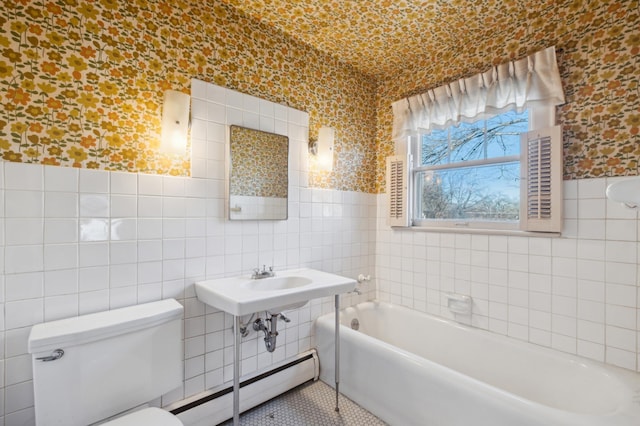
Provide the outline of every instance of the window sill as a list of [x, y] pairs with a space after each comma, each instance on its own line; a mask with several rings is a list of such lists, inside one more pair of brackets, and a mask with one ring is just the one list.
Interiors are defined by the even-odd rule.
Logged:
[[442, 233], [465, 234], [490, 235], [529, 237], [556, 238], [561, 237], [561, 233], [553, 232], [537, 232], [517, 230], [501, 229], [490, 229], [468, 228], [438, 227], [412, 226], [398, 229], [406, 229], [418, 232], [433, 232]]

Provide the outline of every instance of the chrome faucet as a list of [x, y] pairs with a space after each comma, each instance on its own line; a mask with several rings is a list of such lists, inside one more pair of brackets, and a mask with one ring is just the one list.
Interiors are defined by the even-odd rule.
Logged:
[[259, 268], [255, 268], [253, 271], [253, 274], [251, 275], [251, 279], [261, 279], [275, 276], [275, 272], [273, 272], [273, 266], [270, 266], [268, 270], [266, 269], [266, 265], [263, 265], [263, 268], [261, 272]]

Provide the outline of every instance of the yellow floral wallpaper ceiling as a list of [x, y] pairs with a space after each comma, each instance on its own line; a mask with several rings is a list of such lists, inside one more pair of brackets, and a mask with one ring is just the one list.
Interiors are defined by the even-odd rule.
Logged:
[[268, 0], [222, 0], [247, 13], [324, 52], [336, 55], [346, 62], [353, 64], [361, 71], [383, 81], [390, 78], [400, 70], [425, 57], [427, 52], [455, 49], [480, 38], [484, 38], [494, 30], [493, 25], [507, 21], [515, 22], [522, 17], [522, 11], [537, 11], [545, 2], [540, 0], [495, 2], [459, 0]]
[[[491, 30], [472, 42], [465, 33], [468, 22], [462, 18], [454, 18], [447, 30], [460, 47], [430, 51], [381, 83], [378, 88], [378, 167], [377, 184], [379, 191], [384, 189], [384, 158], [394, 150], [390, 139], [392, 122], [391, 103], [401, 98], [450, 81], [486, 70], [488, 64], [499, 64], [555, 44], [567, 102], [558, 109], [558, 123], [563, 126], [564, 153], [564, 179], [577, 179], [610, 176], [639, 175], [640, 152], [640, 0], [503, 1], [485, 0], [481, 9], [497, 11], [482, 19]], [[510, 10], [518, 19], [506, 19], [504, 14]]]
[[80, 167], [180, 175], [189, 175], [189, 155], [178, 158], [158, 154], [162, 93], [169, 88], [190, 93], [190, 78], [197, 78], [309, 112], [311, 138], [324, 124], [337, 129], [336, 161], [333, 173], [311, 173], [310, 185], [366, 192], [374, 192], [375, 160], [375, 81], [336, 59], [290, 38], [218, 1], [104, 0], [87, 1], [77, 0], [3, 0], [0, 16], [0, 154], [6, 160]]
[[332, 173], [311, 173], [311, 186], [368, 192], [381, 191], [384, 184], [384, 157], [391, 153], [391, 102], [555, 44], [568, 102], [559, 109], [559, 121], [564, 127], [565, 179], [638, 174], [640, 135], [639, 57], [640, 53], [640, 0], [366, 0], [179, 0], [175, 1], [57, 0], [4, 0], [0, 15], [0, 154], [6, 160], [82, 167], [185, 175], [189, 169], [188, 154], [180, 159], [157, 154], [161, 93], [168, 88], [189, 92], [189, 80], [194, 77], [310, 112], [310, 137], [324, 124], [337, 128], [335, 165]]
[[223, 0], [325, 52], [331, 53], [378, 80], [377, 130], [377, 190], [384, 188], [384, 158], [392, 153], [391, 128], [392, 120], [391, 103], [399, 99], [465, 76], [484, 71], [491, 65], [518, 58], [553, 45], [559, 49], [558, 56], [568, 103], [560, 108], [558, 118], [564, 129], [565, 159], [565, 179], [572, 179], [606, 176], [637, 175], [640, 152], [640, 98], [638, 94], [640, 73], [640, 5], [638, 0], [432, 0], [249, 0]]

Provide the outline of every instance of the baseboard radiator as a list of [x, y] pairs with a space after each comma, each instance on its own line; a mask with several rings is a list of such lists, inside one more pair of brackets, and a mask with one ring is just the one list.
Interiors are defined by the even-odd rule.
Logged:
[[[270, 367], [269, 371], [257, 372], [241, 379], [240, 386], [240, 412], [244, 412], [310, 380], [317, 380], [319, 376], [319, 362], [316, 351], [313, 349], [296, 357]], [[233, 417], [233, 391], [232, 384], [225, 385], [197, 395], [167, 408], [186, 424], [197, 426], [207, 426], [216, 425]]]

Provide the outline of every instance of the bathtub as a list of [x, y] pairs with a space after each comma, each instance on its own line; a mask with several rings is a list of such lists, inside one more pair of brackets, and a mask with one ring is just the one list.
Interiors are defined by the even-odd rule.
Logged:
[[[640, 374], [635, 373], [465, 326], [395, 305], [377, 302], [367, 302], [341, 311], [340, 344], [340, 389], [342, 393], [389, 424], [401, 426], [410, 425], [489, 425], [493, 426], [556, 425], [591, 426], [640, 425]], [[320, 378], [325, 382], [334, 385], [334, 331], [335, 317], [332, 312], [316, 320], [316, 341], [320, 362]], [[356, 332], [350, 326], [356, 318], [360, 329]]]

